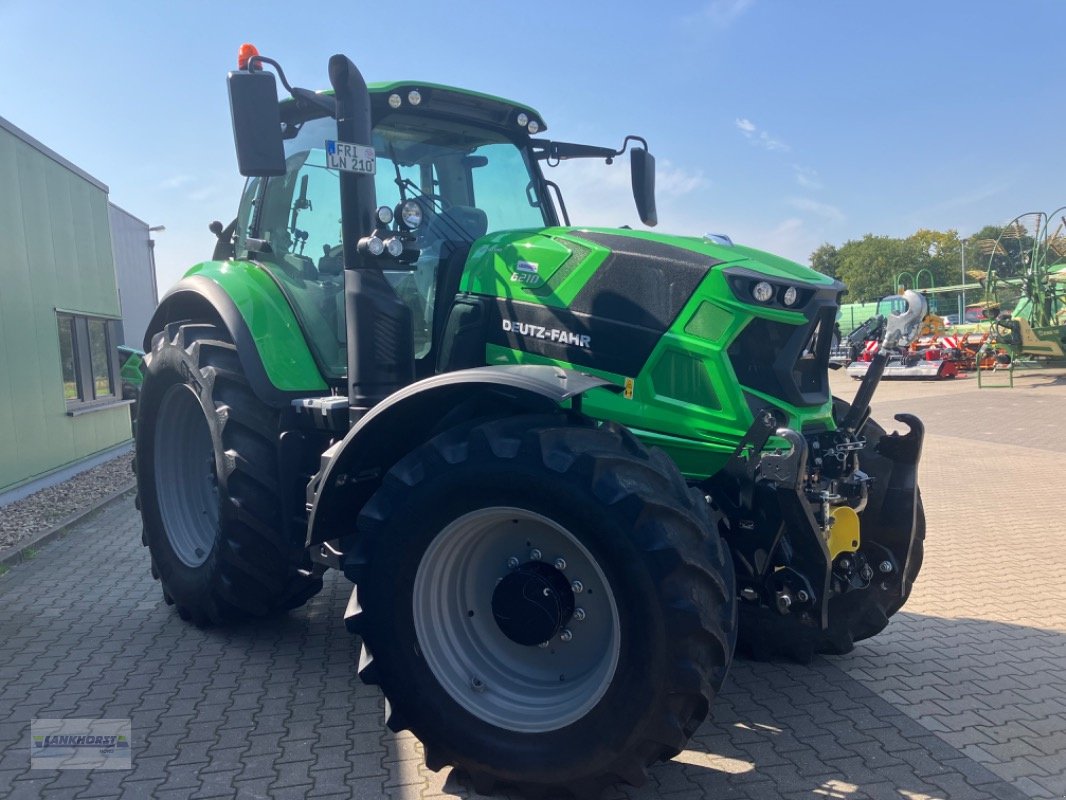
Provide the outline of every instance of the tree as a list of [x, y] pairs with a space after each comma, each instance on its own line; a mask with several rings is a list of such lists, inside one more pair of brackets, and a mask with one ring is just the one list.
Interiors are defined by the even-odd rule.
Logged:
[[810, 263], [812, 268], [820, 273], [833, 278], [836, 278], [838, 274], [839, 258], [839, 252], [836, 247], [828, 243], [824, 243], [813, 252], [810, 257]]
[[859, 241], [850, 240], [838, 249], [837, 277], [844, 282], [848, 289], [847, 302], [871, 302], [895, 291], [895, 279], [902, 271], [914, 274], [926, 265], [930, 257], [921, 251], [917, 243], [890, 237], [867, 234]]
[[1019, 276], [1024, 273], [1027, 255], [1031, 253], [1035, 240], [1025, 218], [1007, 226], [987, 225], [963, 242], [955, 229], [941, 231], [922, 228], [903, 239], [866, 233], [860, 240], [849, 240], [838, 247], [828, 243], [822, 244], [809, 256], [812, 269], [843, 281], [848, 289], [846, 301], [850, 303], [874, 301], [895, 291], [897, 278], [907, 272], [913, 279], [904, 278], [902, 284], [907, 288], [928, 288], [929, 280], [924, 273], [918, 280], [920, 270], [928, 270], [936, 287], [957, 285], [961, 281], [962, 249], [965, 245], [967, 281], [983, 280], [990, 263], [994, 265], [997, 275], [1004, 278]]

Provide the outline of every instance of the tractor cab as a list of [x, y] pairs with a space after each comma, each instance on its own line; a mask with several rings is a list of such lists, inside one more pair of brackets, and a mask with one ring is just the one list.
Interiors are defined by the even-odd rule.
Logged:
[[[368, 85], [371, 116], [370, 161], [350, 167], [337, 152], [338, 128], [332, 94], [296, 90], [293, 99], [280, 103], [285, 174], [248, 178], [233, 231], [233, 256], [257, 262], [268, 270], [291, 304], [323, 376], [342, 383], [347, 369], [341, 174], [357, 170], [373, 176], [376, 207], [373, 229], [380, 232], [380, 252], [371, 252], [393, 291], [410, 310], [415, 378], [425, 377], [442, 368], [440, 353], [444, 329], [473, 241], [497, 231], [540, 230], [561, 222], [548, 191], [554, 190], [564, 222], [568, 222], [558, 187], [544, 178], [539, 165], [571, 158], [603, 158], [610, 164], [632, 140], [647, 145], [638, 137], [628, 137], [621, 150], [533, 138], [547, 129], [540, 115], [530, 108], [500, 98], [441, 85], [405, 82]], [[635, 198], [643, 219], [654, 224], [654, 161], [645, 149], [632, 149]]]
[[[544, 130], [534, 111], [497, 99], [438, 86], [385, 84], [371, 87], [373, 126], [371, 146], [375, 154], [374, 183], [378, 205], [376, 224], [394, 228], [403, 256], [382, 262], [384, 275], [411, 313], [416, 377], [432, 374], [444, 324], [472, 242], [489, 232], [513, 229], [539, 229], [556, 223], [554, 208], [544, 195], [546, 187], [530, 148], [529, 130]], [[346, 334], [343, 291], [344, 270], [340, 170], [329, 165], [328, 143], [338, 140], [336, 119], [321, 108], [290, 102], [283, 105], [285, 174], [247, 180], [234, 235], [235, 256], [257, 261], [268, 270], [291, 303], [324, 375], [342, 380], [346, 369]]]

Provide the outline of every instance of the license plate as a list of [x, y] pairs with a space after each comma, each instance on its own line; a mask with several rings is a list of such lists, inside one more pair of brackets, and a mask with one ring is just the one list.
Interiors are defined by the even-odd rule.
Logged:
[[376, 155], [372, 147], [337, 141], [326, 140], [326, 160], [328, 168], [363, 174], [372, 175], [376, 174]]

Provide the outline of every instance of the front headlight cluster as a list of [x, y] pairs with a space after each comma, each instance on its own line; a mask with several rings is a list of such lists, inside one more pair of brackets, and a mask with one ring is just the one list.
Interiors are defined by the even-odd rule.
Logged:
[[772, 304], [781, 306], [788, 309], [795, 309], [805, 302], [807, 293], [800, 290], [795, 286], [778, 284], [765, 280], [754, 280], [750, 279], [744, 282], [750, 297], [760, 304]]

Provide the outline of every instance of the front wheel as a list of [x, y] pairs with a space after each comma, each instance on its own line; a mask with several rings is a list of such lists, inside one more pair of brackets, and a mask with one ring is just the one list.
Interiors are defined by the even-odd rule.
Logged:
[[525, 416], [462, 425], [441, 434], [397, 463], [358, 520], [360, 543], [347, 561], [346, 572], [355, 582], [348, 625], [363, 636], [360, 677], [381, 686], [387, 700], [388, 725], [394, 730], [409, 729], [422, 740], [430, 769], [453, 765], [469, 774], [480, 792], [502, 782], [533, 793], [562, 789], [590, 797], [612, 782], [643, 783], [647, 765], [678, 754], [706, 715], [729, 667], [735, 640], [734, 578], [730, 559], [703, 495], [689, 490], [674, 466], [662, 453], [649, 453], [625, 429], [575, 418]]

